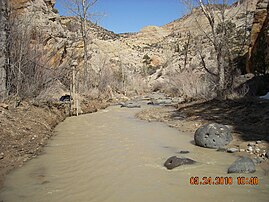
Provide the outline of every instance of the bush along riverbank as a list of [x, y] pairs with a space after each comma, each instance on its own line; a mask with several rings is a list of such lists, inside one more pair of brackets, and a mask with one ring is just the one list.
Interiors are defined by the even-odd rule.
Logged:
[[[24, 163], [42, 153], [44, 147], [53, 134], [53, 130], [56, 125], [64, 120], [69, 114], [70, 104], [66, 102], [36, 101], [20, 101], [13, 99], [0, 104], [0, 180], [0, 189], [3, 185], [5, 176], [13, 169], [22, 166]], [[91, 113], [107, 107], [109, 103], [99, 100], [84, 100], [81, 104], [82, 113]]]

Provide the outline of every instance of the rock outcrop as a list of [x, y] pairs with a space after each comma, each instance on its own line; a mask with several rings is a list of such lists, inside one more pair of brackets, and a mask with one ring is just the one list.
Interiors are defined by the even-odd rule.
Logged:
[[248, 53], [247, 64], [246, 71], [249, 73], [264, 73], [266, 72], [266, 68], [269, 69], [269, 0], [259, 0], [257, 4], [257, 7], [255, 11], [253, 23], [251, 32], [250, 43], [250, 47]]

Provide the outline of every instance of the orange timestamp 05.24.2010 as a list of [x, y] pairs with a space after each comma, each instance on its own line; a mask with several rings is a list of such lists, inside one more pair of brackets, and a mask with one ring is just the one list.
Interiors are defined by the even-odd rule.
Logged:
[[190, 184], [193, 185], [231, 185], [235, 184], [240, 185], [257, 185], [259, 184], [259, 180], [258, 177], [244, 177], [242, 176], [234, 178], [230, 176], [228, 177], [216, 176], [218, 177], [208, 177], [204, 176], [204, 177], [193, 176], [191, 177], [190, 178]]

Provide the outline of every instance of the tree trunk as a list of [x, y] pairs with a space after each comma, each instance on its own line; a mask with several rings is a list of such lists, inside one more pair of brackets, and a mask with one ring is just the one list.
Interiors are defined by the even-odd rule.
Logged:
[[222, 50], [218, 50], [217, 55], [217, 62], [218, 76], [217, 91], [217, 95], [219, 98], [223, 98], [223, 94], [225, 89], [225, 62], [222, 54]]
[[219, 87], [218, 92], [219, 90], [219, 96], [223, 97], [223, 94], [225, 90], [225, 82], [226, 84], [225, 75], [225, 68], [223, 64], [220, 66], [219, 79]]
[[86, 92], [88, 89], [89, 82], [88, 67], [88, 46], [87, 41], [88, 43], [87, 28], [87, 6], [85, 0], [82, 0], [83, 15], [82, 22], [82, 34], [83, 38], [84, 52], [84, 60], [83, 77], [83, 90]]
[[190, 42], [191, 37], [190, 30], [188, 34], [187, 37], [188, 35], [187, 43], [185, 45], [185, 52], [184, 55], [185, 53], [184, 62], [184, 70], [186, 68], [187, 64], [188, 54]]
[[6, 70], [8, 58], [7, 57], [7, 1], [5, 0], [0, 0], [0, 98], [4, 98], [6, 96], [7, 92], [7, 79]]

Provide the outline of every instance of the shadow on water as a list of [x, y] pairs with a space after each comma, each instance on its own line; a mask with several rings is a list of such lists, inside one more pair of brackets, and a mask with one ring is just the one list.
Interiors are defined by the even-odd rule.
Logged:
[[215, 122], [216, 123], [233, 126], [235, 132], [239, 134], [243, 140], [249, 141], [262, 140], [269, 142], [269, 100], [254, 98], [243, 98], [235, 100], [227, 100], [223, 101], [217, 100], [213, 100], [201, 103], [197, 103], [187, 106], [181, 107], [173, 112], [171, 115], [171, 118], [176, 117], [183, 116], [192, 120], [203, 120], [211, 123]]

